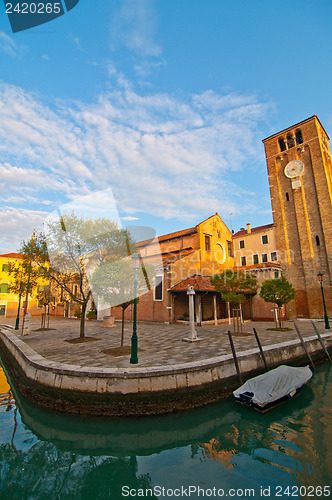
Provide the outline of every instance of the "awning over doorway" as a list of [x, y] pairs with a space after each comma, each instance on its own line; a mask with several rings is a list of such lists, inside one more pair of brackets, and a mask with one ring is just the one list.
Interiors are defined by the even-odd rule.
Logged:
[[185, 320], [189, 320], [188, 295], [187, 297], [188, 286], [192, 286], [195, 291], [195, 320], [197, 325], [200, 325], [204, 321], [212, 321], [217, 324], [218, 319], [227, 318], [227, 312], [226, 303], [221, 299], [220, 295], [211, 284], [210, 277], [195, 274], [174, 285], [169, 291], [172, 293], [173, 317], [173, 321]]

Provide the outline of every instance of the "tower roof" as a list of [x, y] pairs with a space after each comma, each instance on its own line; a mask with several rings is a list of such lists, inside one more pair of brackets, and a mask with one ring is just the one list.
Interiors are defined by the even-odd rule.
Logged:
[[284, 133], [291, 129], [293, 129], [300, 126], [305, 123], [314, 119], [318, 121], [320, 125], [326, 134], [328, 138], [329, 141], [330, 139], [326, 131], [320, 121], [317, 115], [314, 115], [304, 120], [286, 128], [278, 132], [273, 134], [262, 140], [263, 144], [266, 140], [267, 141], [274, 137]]

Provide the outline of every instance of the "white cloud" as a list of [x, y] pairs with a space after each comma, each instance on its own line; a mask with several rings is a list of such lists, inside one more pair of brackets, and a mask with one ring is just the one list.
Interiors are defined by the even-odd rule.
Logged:
[[154, 60], [144, 60], [141, 62], [134, 65], [134, 69], [141, 77], [145, 77], [149, 75], [152, 72], [157, 70], [161, 67], [167, 65], [166, 60], [162, 58], [156, 61]]
[[21, 243], [25, 240], [32, 236], [33, 231], [41, 231], [43, 228], [43, 223], [48, 213], [41, 211], [37, 211], [26, 209], [18, 209], [11, 207], [5, 206], [0, 209], [0, 231], [1, 237], [0, 248], [0, 252], [4, 253], [8, 251], [15, 251], [19, 250]]
[[16, 44], [12, 38], [3, 31], [0, 31], [0, 50], [10, 56], [15, 58], [17, 54], [17, 49], [18, 51]]
[[139, 220], [139, 218], [131, 216], [124, 216], [126, 217], [121, 217], [121, 220], [128, 221], [134, 221]]
[[[262, 134], [259, 129], [269, 107], [252, 96], [230, 94], [222, 95], [210, 91], [181, 100], [167, 94], [139, 95], [129, 87], [102, 94], [94, 103], [50, 102], [19, 87], [2, 84], [0, 88], [0, 174], [3, 181], [0, 188], [13, 205], [21, 206], [18, 199], [24, 199], [27, 207], [37, 200], [42, 204], [61, 204], [69, 200], [110, 187], [113, 191], [120, 211], [135, 216], [143, 212], [164, 218], [201, 219], [215, 212], [236, 214], [247, 207], [260, 206], [252, 194], [233, 182], [231, 175], [262, 161], [260, 146]], [[16, 214], [11, 227], [21, 226], [22, 220]]]
[[127, 49], [133, 52], [140, 57], [159, 57], [162, 51], [161, 47], [155, 40], [157, 24], [157, 17], [152, 0], [139, 0], [139, 3], [135, 0], [122, 0], [121, 7], [114, 17], [111, 27], [112, 39], [112, 43], [121, 43], [125, 45]]

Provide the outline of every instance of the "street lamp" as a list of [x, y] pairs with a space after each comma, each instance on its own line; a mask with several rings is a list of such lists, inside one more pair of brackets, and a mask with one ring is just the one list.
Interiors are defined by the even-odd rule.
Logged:
[[318, 273], [318, 278], [321, 288], [322, 297], [323, 301], [324, 310], [325, 328], [326, 329], [330, 329], [329, 320], [326, 309], [326, 305], [325, 300], [323, 288], [323, 275], [322, 273]]
[[136, 253], [132, 255], [132, 266], [134, 270], [134, 300], [133, 323], [133, 332], [131, 340], [131, 353], [130, 364], [138, 364], [137, 347], [138, 342], [137, 333], [137, 326], [136, 322], [137, 318], [137, 271], [140, 265], [140, 260], [139, 255]]
[[15, 330], [18, 330], [19, 328], [19, 318], [20, 312], [21, 298], [22, 294], [20, 292], [19, 297], [19, 298], [17, 314], [15, 325]]

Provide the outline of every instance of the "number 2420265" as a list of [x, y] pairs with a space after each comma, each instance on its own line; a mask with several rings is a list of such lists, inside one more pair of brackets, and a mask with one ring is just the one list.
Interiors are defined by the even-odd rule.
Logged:
[[61, 9], [62, 6], [60, 2], [53, 3], [49, 3], [39, 2], [37, 3], [17, 2], [15, 3], [6, 3], [5, 5], [7, 14], [15, 14], [13, 13], [22, 14], [36, 14], [34, 13], [41, 14], [60, 14], [62, 10]]

